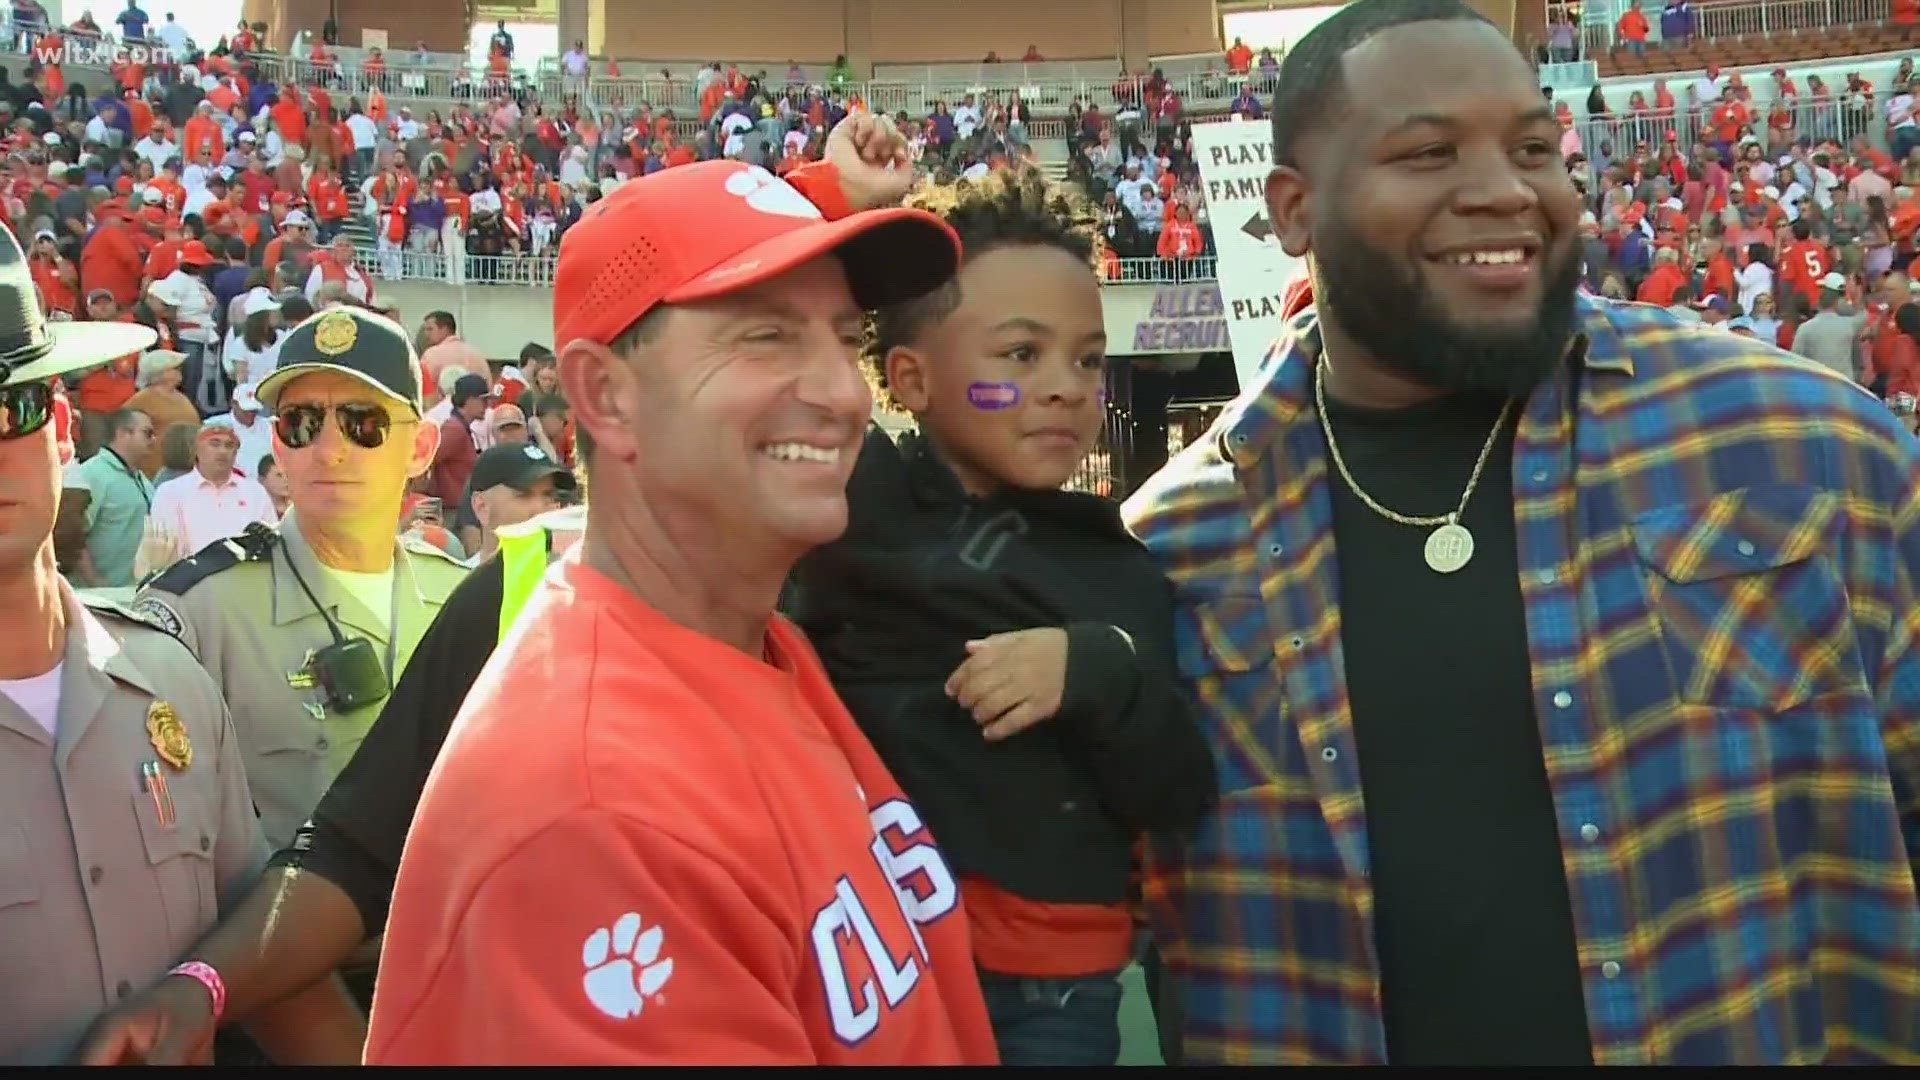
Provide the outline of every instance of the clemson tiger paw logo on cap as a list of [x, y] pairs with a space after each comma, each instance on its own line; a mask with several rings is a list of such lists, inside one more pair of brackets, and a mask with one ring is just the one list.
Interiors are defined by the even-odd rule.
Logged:
[[799, 218], [818, 220], [823, 217], [820, 211], [798, 191], [763, 168], [751, 166], [729, 175], [724, 186], [729, 193], [743, 198], [749, 206], [764, 213]]

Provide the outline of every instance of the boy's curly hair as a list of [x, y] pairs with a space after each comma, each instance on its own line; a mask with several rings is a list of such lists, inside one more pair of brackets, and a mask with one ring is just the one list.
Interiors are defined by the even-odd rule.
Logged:
[[[1086, 261], [1097, 274], [1104, 258], [1098, 208], [1078, 189], [1053, 183], [1038, 169], [1028, 166], [994, 172], [978, 181], [959, 179], [947, 184], [925, 180], [904, 199], [903, 206], [929, 211], [943, 218], [958, 233], [963, 245], [962, 265], [995, 248], [1012, 245], [1054, 246]], [[911, 341], [928, 326], [939, 322], [957, 309], [962, 299], [957, 277], [927, 295], [878, 310], [868, 320], [865, 353], [867, 375], [883, 407], [897, 408], [886, 388], [883, 359], [891, 348]]]

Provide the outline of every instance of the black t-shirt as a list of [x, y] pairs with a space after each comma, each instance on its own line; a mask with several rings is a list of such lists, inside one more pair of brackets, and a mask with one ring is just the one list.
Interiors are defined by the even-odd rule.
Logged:
[[300, 829], [292, 848], [275, 856], [276, 865], [296, 865], [335, 884], [355, 902], [369, 938], [384, 932], [404, 841], [430, 772], [464, 698], [497, 645], [499, 614], [505, 592], [501, 560], [496, 556], [483, 563], [455, 588], [419, 644], [364, 742], [321, 800], [309, 825]]
[[[1330, 463], [1345, 661], [1368, 828], [1389, 1062], [1401, 1065], [1591, 1064], [1591, 1050], [1558, 830], [1534, 709], [1510, 486], [1515, 418], [1509, 417], [1463, 518], [1477, 549], [1465, 568], [1446, 576], [1427, 567], [1423, 552], [1429, 529], [1392, 522], [1364, 506]], [[1356, 480], [1377, 502], [1405, 516], [1428, 517], [1455, 510], [1498, 411], [1442, 401], [1389, 412], [1331, 405], [1334, 434]]]

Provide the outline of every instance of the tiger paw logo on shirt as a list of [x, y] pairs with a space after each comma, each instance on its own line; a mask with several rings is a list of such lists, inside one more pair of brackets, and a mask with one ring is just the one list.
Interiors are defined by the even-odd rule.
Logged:
[[630, 1019], [640, 1016], [647, 1004], [665, 1004], [661, 992], [673, 974], [674, 959], [663, 955], [665, 932], [659, 924], [642, 931], [643, 919], [639, 913], [630, 911], [619, 916], [610, 927], [596, 928], [584, 941], [582, 958], [584, 967], [583, 988], [588, 1000], [602, 1013], [614, 1019]]

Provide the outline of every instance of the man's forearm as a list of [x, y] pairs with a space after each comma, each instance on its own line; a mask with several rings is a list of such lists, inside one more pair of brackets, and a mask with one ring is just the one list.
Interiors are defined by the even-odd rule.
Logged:
[[318, 874], [285, 867], [271, 867], [236, 909], [202, 940], [192, 955], [219, 970], [227, 991], [226, 1020], [247, 1022], [257, 1010], [266, 1009], [324, 981], [350, 958], [366, 935], [358, 910], [345, 892]]

